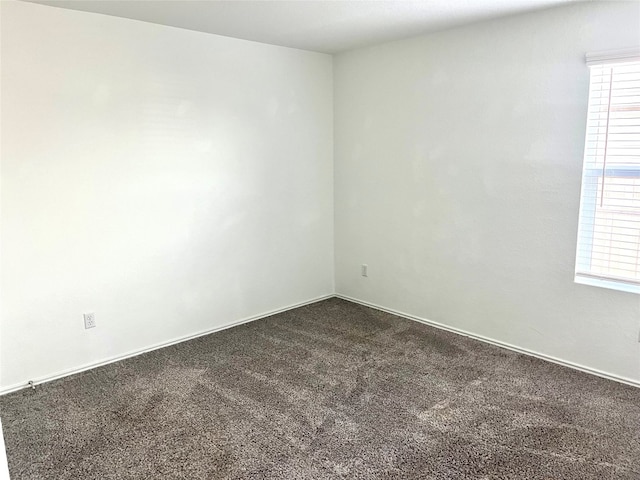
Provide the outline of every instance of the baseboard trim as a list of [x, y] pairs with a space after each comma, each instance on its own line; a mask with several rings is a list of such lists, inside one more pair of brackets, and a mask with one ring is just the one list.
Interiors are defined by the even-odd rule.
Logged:
[[[553, 363], [628, 385], [640, 388], [640, 381], [638, 381], [581, 365], [503, 342], [400, 311], [341, 294], [328, 294], [305, 301], [293, 304], [260, 314], [248, 317], [217, 327], [156, 344], [121, 355], [110, 357], [104, 360], [69, 369], [50, 375], [33, 379], [33, 384], [38, 385], [96, 368], [162, 348], [180, 343], [213, 333], [271, 316], [280, 313], [335, 297], [431, 326], [436, 328], [454, 333], [519, 353], [531, 356]], [[30, 387], [26, 382], [0, 388], [0, 396]]]
[[640, 381], [638, 381], [581, 365], [544, 354], [513, 345], [460, 329], [403, 312], [385, 307], [342, 294], [336, 294], [335, 297], [408, 319], [440, 329], [454, 333], [519, 353], [538, 358], [553, 363], [624, 384], [640, 388]]
[[[253, 316], [243, 318], [239, 320], [220, 326], [177, 338], [123, 354], [107, 358], [107, 359], [58, 372], [54, 374], [32, 379], [34, 386], [86, 371], [95, 368], [133, 357], [162, 348], [180, 343], [213, 333], [258, 320], [280, 313], [304, 306], [319, 302], [334, 297], [334, 294], [328, 294], [305, 301], [293, 304]], [[0, 388], [0, 396], [30, 387], [29, 383], [21, 383], [6, 387]]]

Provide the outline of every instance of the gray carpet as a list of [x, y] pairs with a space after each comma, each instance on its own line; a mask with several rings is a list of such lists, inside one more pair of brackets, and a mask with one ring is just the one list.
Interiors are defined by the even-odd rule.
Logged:
[[612, 382], [488, 345], [338, 299], [331, 299], [110, 365], [0, 398], [0, 407], [12, 480], [29, 479], [412, 479], [640, 479], [640, 389]]

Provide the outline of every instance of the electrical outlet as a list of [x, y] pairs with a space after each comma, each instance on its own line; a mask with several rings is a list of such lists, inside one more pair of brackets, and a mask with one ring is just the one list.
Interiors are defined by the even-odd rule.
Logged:
[[362, 264], [361, 267], [361, 276], [366, 277], [368, 276], [368, 265], [364, 264]]
[[85, 329], [88, 329], [96, 327], [96, 324], [95, 313], [85, 313], [84, 315], [83, 313], [84, 323]]

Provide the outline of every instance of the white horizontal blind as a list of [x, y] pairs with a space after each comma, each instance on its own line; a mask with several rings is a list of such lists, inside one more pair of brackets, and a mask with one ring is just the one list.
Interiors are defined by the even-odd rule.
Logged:
[[591, 70], [587, 129], [586, 136], [576, 269], [576, 278], [585, 277], [615, 281], [640, 286], [640, 61], [621, 61], [617, 57], [612, 63], [598, 62], [590, 66]]

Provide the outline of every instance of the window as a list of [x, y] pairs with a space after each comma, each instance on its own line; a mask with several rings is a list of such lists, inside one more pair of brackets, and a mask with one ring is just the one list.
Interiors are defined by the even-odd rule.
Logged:
[[587, 128], [585, 145], [575, 282], [640, 293], [640, 50], [610, 53], [587, 55], [587, 63], [590, 68], [590, 84]]

